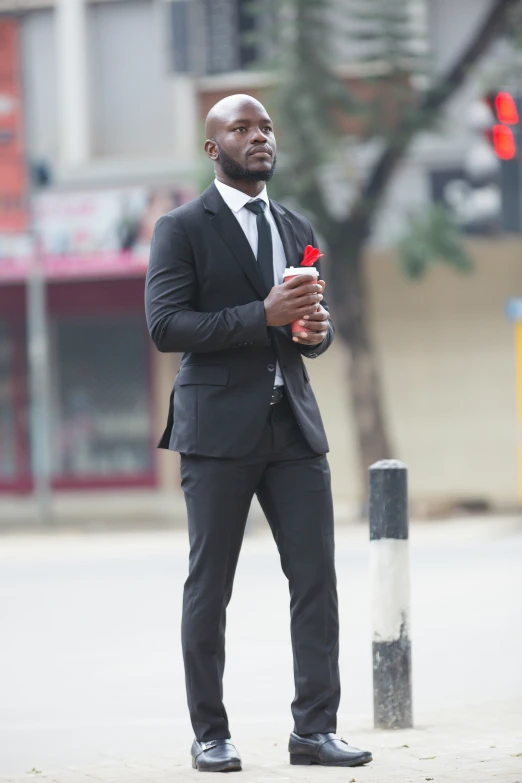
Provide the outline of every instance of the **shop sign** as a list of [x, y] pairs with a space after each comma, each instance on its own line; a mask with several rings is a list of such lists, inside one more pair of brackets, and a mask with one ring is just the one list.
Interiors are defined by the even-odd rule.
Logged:
[[[162, 185], [155, 187], [141, 187], [84, 191], [46, 191], [34, 196], [34, 214], [36, 234], [39, 238], [41, 261], [46, 277], [57, 279], [140, 276], [144, 274], [147, 266], [151, 239], [155, 223], [159, 217], [188, 200], [193, 195], [176, 187]], [[31, 242], [24, 236], [12, 237], [0, 236], [0, 279], [11, 280], [23, 279], [27, 274], [33, 253]]]
[[20, 75], [20, 29], [18, 19], [0, 18], [0, 233], [19, 233], [27, 230], [29, 220], [27, 207], [28, 199], [26, 168], [23, 139], [22, 101]]

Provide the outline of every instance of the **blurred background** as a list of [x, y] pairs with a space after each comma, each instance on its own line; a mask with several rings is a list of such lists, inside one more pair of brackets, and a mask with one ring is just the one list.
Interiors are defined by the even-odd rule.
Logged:
[[[5, 533], [0, 546], [0, 774], [177, 751], [184, 766], [190, 741], [178, 637], [181, 591], [188, 563], [177, 455], [156, 450], [180, 356], [156, 353], [145, 327], [143, 293], [152, 230], [157, 217], [198, 195], [213, 179], [202, 152], [204, 119], [209, 107], [226, 95], [242, 92], [259, 97], [274, 116], [279, 164], [269, 193], [309, 216], [319, 237], [337, 340], [325, 356], [307, 363], [329, 434], [338, 532], [338, 568], [342, 619], [343, 722], [357, 735], [372, 707], [367, 530], [360, 522], [365, 508], [367, 467], [379, 458], [396, 457], [408, 464], [412, 516], [423, 524], [412, 525], [413, 666], [415, 712], [480, 703], [497, 727], [491, 742], [501, 748], [503, 727], [495, 700], [519, 700], [522, 694], [521, 556], [522, 438], [522, 1], [514, 0], [0, 0], [0, 531]], [[229, 618], [227, 702], [238, 740], [264, 736], [270, 748], [288, 730], [292, 683], [286, 586], [259, 510], [253, 509]], [[452, 741], [459, 742], [458, 726], [474, 726], [477, 711], [453, 715]], [[519, 764], [521, 748], [514, 744], [504, 755]]]
[[145, 330], [143, 292], [151, 232], [158, 216], [197, 195], [212, 179], [201, 153], [206, 110], [224, 95], [243, 91], [264, 100], [275, 118], [280, 154], [272, 194], [306, 213], [314, 223], [326, 255], [328, 291], [338, 330], [336, 347], [310, 369], [327, 425], [339, 519], [355, 519], [364, 503], [366, 468], [378, 458], [395, 456], [409, 464], [412, 504], [417, 515], [446, 513], [455, 509], [514, 509], [520, 502], [517, 419], [516, 300], [507, 314], [507, 302], [520, 294], [522, 231], [520, 135], [521, 10], [516, 0], [392, 0], [293, 0], [95, 0], [0, 0], [0, 519], [15, 526], [34, 519], [131, 518], [166, 524], [183, 514], [175, 456], [156, 452], [179, 357], [156, 354]]
[[157, 519], [171, 517], [180, 500], [175, 457], [156, 453], [178, 357], [157, 355], [146, 334], [143, 313], [143, 289], [151, 231], [158, 216], [195, 196], [212, 179], [201, 153], [204, 114], [221, 96], [244, 91], [265, 101], [274, 114], [280, 145], [279, 170], [272, 193], [311, 216], [327, 255], [330, 298], [338, 329], [338, 344], [321, 362], [310, 367], [331, 440], [335, 492], [342, 514], [351, 518], [363, 502], [366, 467], [377, 459], [395, 455], [411, 465], [411, 498], [418, 513], [438, 513], [460, 506], [484, 509], [518, 505], [515, 330], [506, 313], [506, 302], [519, 294], [522, 217], [519, 147], [520, 8], [517, 2], [423, 0], [263, 2], [244, 0], [1, 1], [0, 6], [0, 183], [0, 516], [20, 520], [34, 516], [33, 490], [51, 484], [56, 515], [147, 512]]

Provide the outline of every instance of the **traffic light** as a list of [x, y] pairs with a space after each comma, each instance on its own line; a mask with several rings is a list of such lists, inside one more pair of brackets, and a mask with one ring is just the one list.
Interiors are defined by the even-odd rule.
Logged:
[[450, 169], [437, 169], [431, 173], [433, 201], [446, 204], [464, 231], [475, 234], [492, 235], [504, 232], [522, 233], [522, 126], [522, 96], [505, 90], [492, 91], [466, 106], [466, 123], [470, 132], [469, 141], [460, 166]]
[[513, 96], [507, 92], [501, 91], [496, 94], [493, 99], [495, 112], [498, 122], [508, 125], [516, 125], [519, 121], [519, 113]]
[[517, 156], [517, 148], [512, 130], [504, 125], [496, 124], [491, 130], [493, 147], [497, 157], [503, 160], [511, 160]]
[[505, 90], [488, 93], [485, 99], [492, 115], [492, 124], [486, 133], [500, 164], [498, 179], [502, 197], [502, 219], [501, 224], [503, 230], [520, 233], [522, 229], [522, 170], [520, 112], [522, 107], [520, 97]]
[[493, 125], [486, 132], [495, 153], [500, 160], [510, 161], [518, 157], [517, 137], [519, 129], [519, 113], [515, 99], [508, 91], [490, 92], [486, 97], [486, 101], [492, 113]]

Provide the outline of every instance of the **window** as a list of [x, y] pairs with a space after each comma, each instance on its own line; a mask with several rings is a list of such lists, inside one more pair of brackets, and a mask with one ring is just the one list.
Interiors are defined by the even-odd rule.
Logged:
[[268, 50], [268, 41], [273, 32], [263, 38], [262, 32], [271, 22], [274, 13], [271, 9], [272, 3], [267, 3], [266, 11], [259, 7], [259, 3], [253, 4], [252, 0], [170, 0], [170, 39], [172, 54], [171, 58], [174, 71], [180, 73], [191, 72], [199, 74], [217, 74], [245, 69], [264, 58]]
[[171, 154], [174, 131], [174, 118], [171, 105], [172, 96], [167, 71], [163, 3], [152, 3], [148, 0], [134, 0], [134, 2], [105, 2], [88, 4], [88, 35], [91, 98], [93, 152], [94, 156], [156, 155]]
[[152, 472], [150, 404], [148, 362], [148, 340], [141, 314], [109, 314], [97, 315], [65, 315], [54, 317], [52, 322], [51, 359], [53, 388], [54, 473], [56, 478], [63, 480], [147, 475]]

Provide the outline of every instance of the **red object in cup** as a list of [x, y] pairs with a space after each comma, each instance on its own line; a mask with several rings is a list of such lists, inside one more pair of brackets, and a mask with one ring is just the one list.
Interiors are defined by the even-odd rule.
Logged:
[[[304, 267], [294, 267], [286, 268], [284, 274], [284, 283], [299, 275], [305, 275], [313, 277], [316, 283], [320, 275], [318, 271], [315, 267], [308, 266]], [[300, 318], [291, 323], [291, 327], [292, 335], [306, 330], [306, 327], [301, 326], [299, 323]]]

